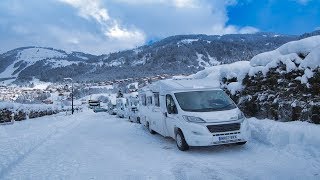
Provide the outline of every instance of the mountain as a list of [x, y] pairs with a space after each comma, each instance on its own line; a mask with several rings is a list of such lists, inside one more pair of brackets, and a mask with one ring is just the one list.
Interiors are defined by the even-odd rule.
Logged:
[[43, 72], [53, 70], [53, 69], [64, 68], [81, 64], [86, 64], [87, 60], [96, 58], [96, 56], [80, 52], [76, 52], [68, 53], [64, 51], [51, 48], [39, 47], [32, 47], [25, 47], [19, 48], [12, 50], [0, 55], [0, 76], [2, 80], [8, 79], [12, 79], [31, 80], [33, 76]]
[[0, 55], [0, 80], [13, 79], [16, 83], [23, 82], [27, 82], [35, 78], [45, 81], [55, 82], [63, 80], [66, 77], [71, 77], [78, 81], [101, 80], [106, 80], [119, 79], [131, 77], [142, 77], [161, 74], [169, 74], [173, 75], [182, 74], [191, 74], [210, 66], [221, 64], [230, 63], [242, 60], [248, 60], [259, 53], [272, 50], [287, 42], [298, 39], [300, 36], [279, 35], [271, 33], [257, 33], [255, 34], [235, 34], [219, 36], [220, 35], [182, 35], [172, 36], [156, 42], [135, 49], [122, 51], [99, 56], [78, 52], [73, 52], [69, 53], [64, 51], [51, 48], [39, 47], [23, 47], [9, 51]]
[[303, 39], [308, 37], [320, 35], [320, 30], [317, 30], [309, 33], [305, 33], [300, 36], [299, 35], [299, 39]]

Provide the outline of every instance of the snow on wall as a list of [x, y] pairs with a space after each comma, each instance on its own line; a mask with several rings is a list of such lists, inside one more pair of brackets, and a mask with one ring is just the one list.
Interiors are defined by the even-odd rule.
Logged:
[[305, 72], [301, 79], [301, 83], [308, 84], [308, 79], [313, 76], [312, 70], [320, 67], [320, 36], [314, 36], [297, 41], [293, 41], [285, 44], [273, 51], [267, 52], [257, 55], [251, 59], [250, 64], [252, 66], [248, 75], [253, 76], [260, 71], [265, 75], [266, 75], [270, 68], [274, 68], [278, 66], [280, 62], [286, 65], [286, 69], [287, 73], [297, 69], [304, 70]]
[[21, 111], [26, 112], [34, 110], [34, 111], [51, 110], [58, 110], [59, 108], [60, 107], [56, 105], [38, 104], [24, 104], [8, 102], [1, 102], [0, 105], [0, 111], [1, 109], [5, 109], [12, 110], [14, 112], [16, 112]]
[[320, 66], [320, 45], [319, 45], [313, 49], [304, 60], [305, 61], [302, 61], [299, 67], [302, 68], [307, 68], [314, 69]]
[[228, 64], [219, 65], [211, 67], [208, 68], [195, 74], [190, 76], [191, 78], [200, 79], [205, 79], [209, 82], [221, 82], [223, 78], [231, 79], [232, 78], [236, 78], [238, 82], [230, 83], [227, 87], [230, 92], [234, 94], [235, 93], [243, 88], [242, 84], [241, 83], [244, 78], [249, 71], [251, 66], [249, 61], [239, 61], [234, 63]]
[[313, 70], [320, 67], [320, 36], [315, 36], [297, 41], [293, 41], [285, 44], [275, 50], [259, 54], [252, 58], [251, 61], [240, 61], [230, 64], [219, 65], [207, 68], [206, 69], [195, 74], [190, 76], [191, 77], [196, 79], [200, 79], [204, 78], [212, 82], [212, 81], [221, 82], [223, 78], [231, 79], [232, 78], [237, 78], [237, 82], [230, 83], [226, 88], [233, 94], [237, 91], [242, 90], [242, 81], [247, 74], [251, 76], [255, 76], [258, 72], [262, 72], [263, 75], [266, 75], [268, 71], [272, 68], [276, 68], [281, 63], [286, 64], [286, 73], [290, 72], [294, 70], [304, 70], [304, 75], [300, 79], [302, 83], [307, 84], [309, 78], [313, 77]]

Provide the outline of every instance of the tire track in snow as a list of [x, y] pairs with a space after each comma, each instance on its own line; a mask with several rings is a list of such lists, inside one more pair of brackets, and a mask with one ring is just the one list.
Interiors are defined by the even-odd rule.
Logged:
[[[24, 153], [18, 156], [18, 158], [11, 162], [5, 167], [2, 169], [0, 169], [0, 179], [4, 179], [13, 169], [21, 163], [29, 156], [38, 149], [42, 146], [47, 142], [55, 137], [61, 136], [66, 134], [75, 127], [80, 124], [80, 121], [77, 121], [74, 116], [72, 120], [72, 121], [64, 126], [54, 125], [56, 126], [54, 130], [46, 136], [38, 143], [32, 147], [30, 148]], [[65, 130], [61, 131], [61, 129], [62, 128]]]

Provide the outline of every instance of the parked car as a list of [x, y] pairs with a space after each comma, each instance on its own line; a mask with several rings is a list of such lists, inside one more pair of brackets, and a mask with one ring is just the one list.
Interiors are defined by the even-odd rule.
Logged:
[[235, 143], [241, 145], [246, 143], [250, 136], [250, 132], [248, 123], [244, 115], [226, 93], [218, 87], [211, 86], [210, 83], [204, 80], [184, 80], [162, 80], [142, 88], [139, 92], [140, 103], [139, 108], [141, 123], [145, 125], [152, 134], [156, 132], [166, 137], [172, 137], [176, 142], [178, 148], [183, 151], [188, 150], [190, 146], [206, 146]]
[[99, 112], [108, 112], [108, 109], [100, 107], [97, 107], [92, 110], [96, 113]]
[[89, 100], [88, 103], [88, 107], [92, 109], [94, 109], [100, 107], [100, 101], [96, 100]]

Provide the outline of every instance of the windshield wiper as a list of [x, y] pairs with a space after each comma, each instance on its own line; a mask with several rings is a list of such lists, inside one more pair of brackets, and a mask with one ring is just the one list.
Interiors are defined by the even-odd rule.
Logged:
[[196, 109], [183, 109], [184, 111], [195, 112], [205, 112], [216, 111], [224, 109], [232, 105], [235, 105], [231, 103], [222, 107], [216, 108], [210, 108]]
[[227, 105], [222, 107], [217, 108], [216, 110], [219, 110], [224, 109], [230, 106], [230, 105], [234, 105], [235, 104], [231, 103]]

